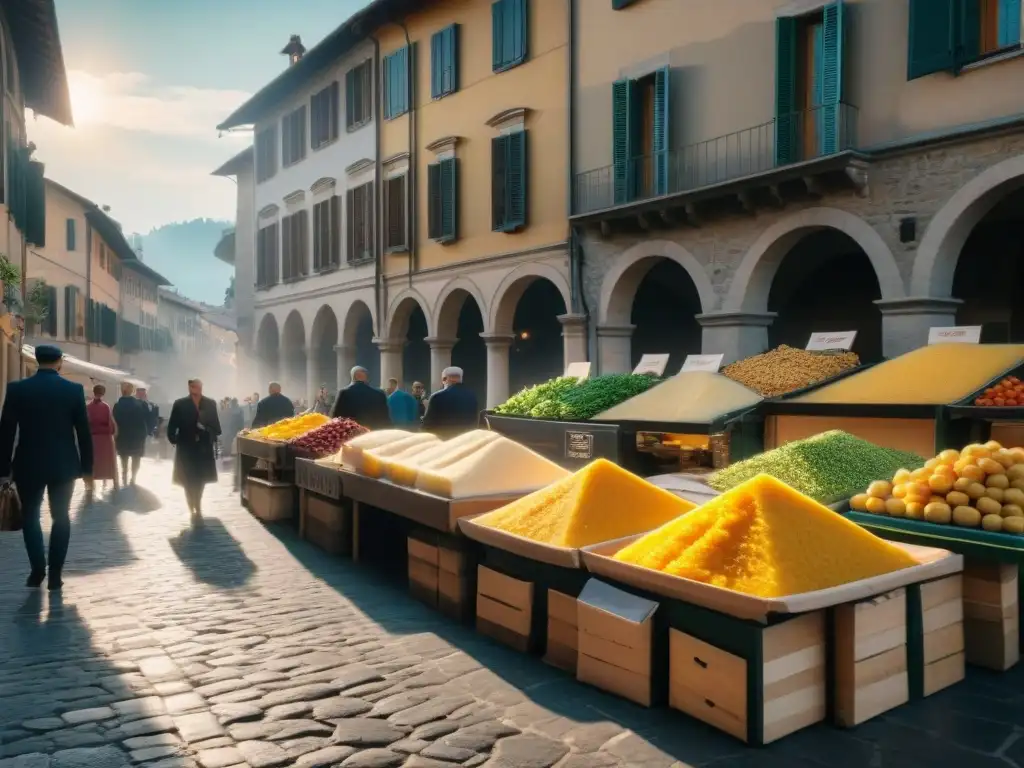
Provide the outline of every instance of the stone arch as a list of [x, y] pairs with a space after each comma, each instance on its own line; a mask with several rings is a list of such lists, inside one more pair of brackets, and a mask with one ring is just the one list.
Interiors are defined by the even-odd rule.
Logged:
[[269, 311], [263, 314], [256, 325], [257, 329], [254, 341], [254, 349], [256, 361], [256, 370], [261, 379], [268, 380], [277, 376], [280, 366], [281, 335], [277, 317]]
[[311, 349], [318, 346], [326, 339], [333, 338], [335, 344], [339, 343], [341, 329], [336, 314], [330, 305], [324, 304], [317, 311], [310, 326], [309, 345]]
[[553, 266], [541, 263], [529, 263], [518, 266], [506, 275], [495, 292], [493, 300], [488, 312], [487, 333], [511, 334], [517, 305], [524, 292], [536, 280], [543, 279], [552, 283], [560, 291], [567, 313], [571, 308], [571, 293], [568, 280], [564, 273]]
[[306, 341], [305, 326], [306, 324], [301, 314], [297, 309], [294, 309], [288, 313], [281, 329], [281, 341], [284, 342], [288, 341], [299, 340], [304, 347]]
[[420, 308], [428, 322], [428, 336], [434, 331], [430, 323], [431, 315], [428, 303], [420, 293], [414, 289], [408, 288], [397, 295], [392, 301], [388, 309], [385, 338], [393, 338], [404, 339], [408, 331], [409, 320], [416, 307]]
[[887, 300], [905, 298], [905, 288], [892, 252], [876, 230], [860, 217], [839, 209], [823, 207], [813, 207], [796, 212], [771, 225], [749, 248], [734, 276], [723, 306], [725, 311], [765, 312], [774, 276], [783, 259], [802, 237], [810, 231], [825, 228], [835, 229], [847, 235], [863, 250], [873, 266], [879, 285], [882, 298]]
[[701, 303], [701, 312], [709, 312], [717, 307], [717, 299], [710, 278], [697, 260], [687, 249], [675, 242], [664, 240], [655, 240], [638, 243], [616, 258], [614, 266], [608, 271], [602, 283], [598, 317], [599, 325], [629, 326], [634, 297], [643, 279], [659, 259], [667, 259], [680, 265], [688, 274], [696, 287]]
[[461, 276], [448, 281], [442, 289], [435, 305], [435, 310], [430, 326], [439, 338], [454, 339], [457, 335], [457, 331], [459, 320], [459, 315], [465, 299], [470, 298], [475, 301], [482, 317], [487, 317], [488, 308], [480, 289], [469, 277]]
[[946, 298], [951, 295], [955, 270], [962, 250], [973, 229], [1000, 200], [1010, 193], [1024, 187], [1024, 154], [994, 164], [959, 188], [931, 219], [918, 246], [911, 277], [911, 296]]
[[371, 325], [375, 333], [377, 325], [372, 306], [360, 299], [355, 299], [348, 307], [344, 314], [344, 319], [341, 325], [339, 338], [347, 345], [354, 346], [357, 340], [357, 334], [361, 323], [364, 317], [369, 316], [371, 320]]

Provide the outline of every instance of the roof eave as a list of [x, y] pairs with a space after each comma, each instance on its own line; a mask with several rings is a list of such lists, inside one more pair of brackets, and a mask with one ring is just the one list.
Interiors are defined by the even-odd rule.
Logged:
[[212, 176], [227, 177], [235, 176], [246, 167], [253, 165], [254, 155], [254, 150], [252, 144], [226, 161], [219, 167], [211, 173]]
[[16, 3], [4, 3], [4, 10], [11, 28], [11, 36], [16, 42], [15, 46], [22, 91], [26, 108], [66, 126], [73, 127], [71, 102], [58, 26], [54, 0], [20, 0]]

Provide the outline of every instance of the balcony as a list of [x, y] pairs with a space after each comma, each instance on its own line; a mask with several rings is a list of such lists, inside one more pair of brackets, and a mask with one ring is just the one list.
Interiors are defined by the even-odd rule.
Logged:
[[230, 265], [234, 265], [235, 261], [235, 227], [223, 229], [221, 238], [215, 247], [214, 252], [215, 257], [224, 262]]
[[601, 223], [637, 217], [645, 229], [651, 212], [658, 212], [668, 225], [682, 219], [696, 226], [701, 215], [717, 203], [752, 212], [759, 205], [781, 206], [791, 196], [820, 196], [824, 186], [835, 180], [862, 190], [866, 187], [865, 161], [856, 153], [858, 110], [852, 105], [840, 103], [781, 116], [762, 124], [674, 150], [669, 150], [578, 174], [573, 185], [573, 220], [579, 223]]

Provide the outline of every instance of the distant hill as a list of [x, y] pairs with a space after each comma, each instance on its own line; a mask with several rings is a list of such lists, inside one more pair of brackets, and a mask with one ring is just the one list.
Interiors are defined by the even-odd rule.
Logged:
[[232, 222], [209, 219], [195, 219], [190, 221], [170, 223], [151, 230], [148, 234], [138, 234], [134, 240], [142, 245], [142, 257], [145, 263], [166, 277], [184, 297], [218, 306], [224, 305], [225, 295], [234, 273], [233, 268], [213, 256], [213, 252], [224, 230], [232, 226]]

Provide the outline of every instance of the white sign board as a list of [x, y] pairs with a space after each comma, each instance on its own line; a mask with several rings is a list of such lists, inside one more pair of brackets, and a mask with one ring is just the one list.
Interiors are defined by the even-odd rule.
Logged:
[[976, 344], [980, 343], [980, 339], [982, 326], [952, 326], [950, 327], [934, 327], [930, 328], [928, 338], [928, 344], [947, 343], [959, 343]]
[[591, 363], [586, 361], [581, 362], [574, 362], [569, 364], [565, 371], [564, 377], [572, 377], [580, 380], [588, 378], [591, 367]]
[[644, 354], [639, 362], [633, 371], [633, 374], [652, 374], [658, 377], [663, 375], [668, 363], [670, 354]]
[[806, 346], [806, 350], [811, 351], [840, 350], [851, 350], [858, 331], [845, 331], [843, 332], [818, 332], [812, 333]]
[[697, 371], [718, 372], [721, 366], [724, 354], [710, 354], [706, 355], [687, 355], [680, 372], [692, 372]]

